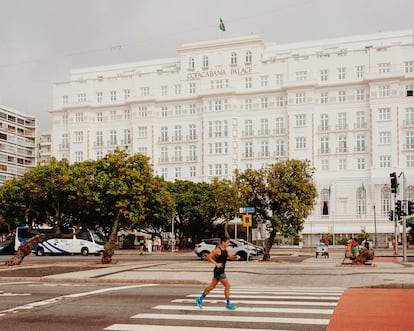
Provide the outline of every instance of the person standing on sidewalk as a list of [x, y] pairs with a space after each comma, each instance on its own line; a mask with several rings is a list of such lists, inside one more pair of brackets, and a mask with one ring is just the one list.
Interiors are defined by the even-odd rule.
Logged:
[[230, 283], [225, 273], [225, 265], [227, 260], [239, 260], [241, 256], [233, 255], [226, 250], [231, 240], [227, 237], [223, 237], [221, 240], [220, 245], [217, 247], [208, 255], [207, 260], [211, 263], [215, 265], [213, 272], [213, 277], [211, 283], [207, 286], [199, 298], [197, 296], [195, 300], [199, 308], [202, 308], [204, 299], [216, 286], [219, 282], [223, 284], [224, 288], [224, 293], [226, 301], [226, 308], [233, 310], [237, 308], [236, 305], [230, 302]]

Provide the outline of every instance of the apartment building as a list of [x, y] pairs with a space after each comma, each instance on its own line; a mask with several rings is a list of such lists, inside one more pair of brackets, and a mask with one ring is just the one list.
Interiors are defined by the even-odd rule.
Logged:
[[210, 181], [213, 177], [230, 178], [235, 169], [259, 168], [287, 158], [308, 159], [316, 170], [315, 179], [319, 194], [313, 213], [306, 221], [303, 233], [304, 245], [314, 245], [322, 233], [331, 233], [338, 236], [366, 231], [377, 238], [379, 244], [385, 245], [392, 240], [395, 223], [388, 221], [388, 212], [393, 206], [395, 197], [390, 193], [389, 172], [403, 173], [405, 197], [414, 201], [414, 36], [411, 30], [404, 30], [323, 40], [286, 44], [268, 42], [255, 35], [185, 44], [178, 48], [176, 57], [71, 70], [70, 81], [54, 83], [52, 146], [52, 156], [66, 158], [73, 162], [100, 158], [117, 147], [149, 156], [156, 172], [168, 180]]
[[35, 117], [23, 113], [8, 107], [0, 105], [0, 186], [8, 179], [21, 177], [27, 170], [33, 169], [36, 165], [36, 139], [37, 121]]

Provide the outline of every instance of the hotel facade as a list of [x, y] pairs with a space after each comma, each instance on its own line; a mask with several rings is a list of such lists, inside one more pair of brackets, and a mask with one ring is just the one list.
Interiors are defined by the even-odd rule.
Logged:
[[[70, 81], [54, 83], [52, 143], [52, 155], [73, 162], [100, 158], [117, 147], [126, 148], [132, 153], [142, 153], [149, 157], [156, 173], [168, 180], [210, 181], [213, 177], [232, 178], [234, 169], [260, 168], [284, 159], [307, 159], [315, 169], [315, 182], [319, 195], [311, 216], [307, 219], [302, 233], [304, 245], [314, 245], [323, 233], [332, 233], [335, 237], [364, 231], [376, 238], [379, 246], [388, 245], [395, 233], [395, 223], [388, 220], [388, 211], [393, 208], [395, 197], [390, 188], [390, 172], [401, 173], [399, 200], [404, 189], [406, 199], [414, 200], [414, 31], [408, 30], [289, 44], [278, 44], [266, 41], [256, 35], [185, 44], [178, 48], [177, 57], [72, 70]], [[260, 230], [253, 233], [260, 238]]]
[[25, 172], [36, 167], [37, 163], [36, 147], [37, 121], [35, 117], [25, 114], [12, 108], [0, 105], [0, 186], [7, 180], [23, 176]]

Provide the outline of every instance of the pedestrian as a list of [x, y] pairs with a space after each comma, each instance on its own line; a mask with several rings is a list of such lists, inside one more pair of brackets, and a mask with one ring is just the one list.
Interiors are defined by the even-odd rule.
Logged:
[[227, 248], [231, 240], [227, 237], [222, 237], [219, 246], [217, 247], [208, 255], [207, 260], [214, 265], [213, 277], [211, 283], [207, 286], [199, 298], [197, 296], [195, 300], [199, 308], [202, 308], [204, 299], [216, 286], [220, 282], [224, 287], [224, 294], [226, 301], [226, 308], [233, 310], [237, 308], [236, 305], [230, 302], [230, 284], [225, 273], [225, 265], [227, 260], [239, 260], [240, 256], [231, 254], [227, 249]]

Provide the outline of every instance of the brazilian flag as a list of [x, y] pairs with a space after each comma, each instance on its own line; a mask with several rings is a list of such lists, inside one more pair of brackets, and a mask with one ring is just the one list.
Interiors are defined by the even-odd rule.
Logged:
[[225, 31], [226, 31], [224, 23], [222, 19], [223, 18], [220, 18], [219, 27], [220, 30]]

